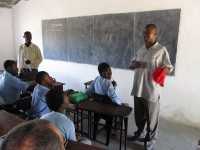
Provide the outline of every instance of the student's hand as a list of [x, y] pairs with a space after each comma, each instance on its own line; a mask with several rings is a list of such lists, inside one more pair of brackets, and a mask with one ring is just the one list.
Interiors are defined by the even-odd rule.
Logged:
[[51, 88], [49, 89], [54, 88], [54, 86], [56, 82], [56, 80], [50, 76], [49, 77], [48, 87]]
[[114, 87], [117, 87], [117, 82], [113, 80], [112, 83]]
[[50, 79], [52, 84], [56, 83], [56, 79], [50, 76]]

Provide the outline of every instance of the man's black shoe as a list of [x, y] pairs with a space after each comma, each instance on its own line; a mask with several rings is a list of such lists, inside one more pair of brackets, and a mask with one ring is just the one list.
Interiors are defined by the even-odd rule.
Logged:
[[138, 139], [140, 135], [133, 135], [135, 136], [131, 136], [126, 139], [129, 141], [134, 141], [138, 140]]

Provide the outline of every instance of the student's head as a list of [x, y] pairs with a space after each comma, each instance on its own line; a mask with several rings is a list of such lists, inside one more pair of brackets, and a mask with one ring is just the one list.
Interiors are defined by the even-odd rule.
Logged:
[[150, 24], [146, 25], [146, 26], [144, 30], [144, 38], [145, 44], [146, 46], [150, 46], [154, 44], [157, 40], [157, 35], [158, 33], [157, 28], [155, 24]]
[[36, 83], [41, 84], [39, 85], [43, 85], [47, 87], [51, 87], [52, 83], [52, 80], [48, 73], [44, 71], [41, 71], [37, 73], [36, 78]]
[[64, 150], [64, 139], [62, 135], [58, 129], [48, 121], [44, 120], [32, 120], [34, 121], [29, 121], [21, 124], [10, 131], [6, 137], [4, 143], [3, 141], [2, 146], [1, 150], [49, 150]]
[[13, 75], [17, 75], [18, 73], [17, 62], [13, 60], [6, 60], [4, 63], [4, 68], [5, 70]]
[[67, 108], [70, 102], [69, 101], [69, 93], [68, 91], [64, 92], [59, 91], [55, 89], [51, 89], [53, 90], [48, 91], [46, 95], [46, 99], [48, 107], [52, 110], [58, 112], [56, 111], [61, 111]]
[[102, 78], [111, 79], [112, 77], [112, 71], [110, 65], [104, 62], [102, 64], [101, 62], [98, 66], [98, 69], [100, 76], [104, 77]]
[[25, 40], [26, 45], [27, 44], [30, 44], [32, 39], [32, 35], [30, 31], [26, 31], [25, 33], [24, 31], [24, 36], [23, 36]]

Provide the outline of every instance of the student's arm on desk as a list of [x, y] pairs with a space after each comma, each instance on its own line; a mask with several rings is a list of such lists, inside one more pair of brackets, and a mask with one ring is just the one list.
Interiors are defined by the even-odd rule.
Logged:
[[107, 96], [110, 97], [111, 101], [112, 99], [112, 102], [118, 105], [122, 105], [122, 101], [120, 97], [118, 95], [116, 91], [117, 90], [116, 87], [115, 88], [111, 82], [110, 84], [107, 92]]

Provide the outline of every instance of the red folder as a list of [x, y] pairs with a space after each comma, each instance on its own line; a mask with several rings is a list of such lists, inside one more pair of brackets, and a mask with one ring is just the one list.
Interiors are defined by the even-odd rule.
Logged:
[[153, 80], [161, 86], [163, 87], [164, 85], [165, 80], [166, 76], [166, 73], [164, 68], [159, 68], [155, 69], [152, 76], [153, 76]]

